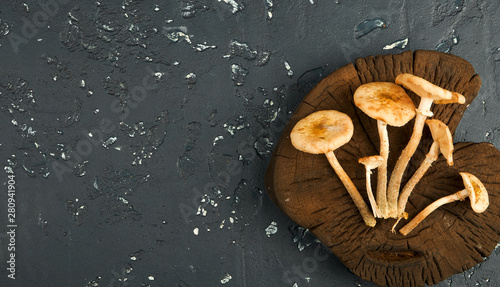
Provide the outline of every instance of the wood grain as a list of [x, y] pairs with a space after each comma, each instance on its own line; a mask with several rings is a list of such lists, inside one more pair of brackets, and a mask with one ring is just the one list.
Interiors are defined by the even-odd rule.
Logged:
[[[354, 105], [352, 95], [358, 86], [373, 81], [392, 81], [401, 73], [414, 73], [440, 86], [463, 94], [467, 101], [465, 105], [433, 105], [434, 117], [447, 124], [453, 134], [461, 119], [466, 108], [475, 98], [481, 85], [480, 78], [468, 62], [456, 56], [432, 51], [409, 51], [398, 55], [377, 56], [360, 59], [337, 70], [325, 78], [306, 95], [285, 128], [275, 150], [266, 174], [266, 186], [269, 196], [282, 211], [298, 224], [308, 229], [343, 262], [346, 267], [362, 278], [383, 286], [420, 286], [435, 284], [454, 274], [469, 269], [489, 256], [500, 240], [500, 164], [500, 153], [493, 145], [485, 143], [457, 143], [454, 156], [455, 166], [448, 167], [442, 155], [425, 175], [410, 198], [407, 209], [411, 218], [428, 204], [438, 198], [455, 192], [463, 188], [460, 171], [470, 172], [482, 180], [490, 194], [490, 208], [482, 214], [475, 214], [470, 207], [468, 200], [447, 205], [437, 210], [406, 237], [389, 232], [395, 220], [379, 220], [375, 229], [365, 225], [349, 195], [323, 155], [313, 155], [300, 152], [291, 145], [289, 134], [296, 122], [314, 111], [332, 109], [344, 112], [352, 118], [355, 129], [352, 140], [334, 153], [367, 202], [364, 167], [358, 163], [358, 158], [378, 154], [379, 141], [375, 120], [368, 117]], [[389, 172], [411, 136], [413, 125], [412, 121], [403, 128], [389, 128], [390, 147]], [[426, 127], [423, 139], [404, 176], [403, 185], [418, 167], [432, 143], [430, 133]], [[419, 102], [418, 96], [408, 92], [417, 106]]]

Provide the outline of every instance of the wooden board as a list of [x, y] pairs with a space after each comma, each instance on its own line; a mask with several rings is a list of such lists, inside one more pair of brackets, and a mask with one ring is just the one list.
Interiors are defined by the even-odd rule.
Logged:
[[[469, 269], [489, 256], [500, 240], [500, 164], [500, 153], [493, 145], [486, 143], [456, 143], [454, 155], [455, 165], [449, 168], [442, 156], [428, 171], [411, 196], [407, 208], [410, 219], [431, 202], [439, 198], [464, 188], [459, 172], [464, 171], [472, 173], [482, 180], [490, 194], [490, 207], [482, 214], [473, 213], [468, 200], [447, 205], [434, 212], [407, 236], [390, 232], [395, 219], [379, 220], [374, 228], [367, 227], [344, 187], [323, 155], [313, 155], [300, 152], [291, 145], [289, 134], [296, 122], [315, 111], [331, 109], [342, 111], [352, 118], [355, 129], [351, 142], [334, 151], [340, 162], [367, 202], [364, 166], [358, 163], [358, 158], [378, 154], [379, 144], [376, 121], [368, 117], [353, 104], [353, 92], [362, 84], [374, 81], [393, 81], [398, 74], [411, 73], [424, 78], [444, 88], [461, 93], [467, 98], [465, 105], [434, 105], [432, 109], [435, 118], [447, 124], [453, 134], [460, 121], [467, 106], [474, 100], [481, 86], [480, 78], [468, 62], [457, 56], [431, 51], [409, 51], [401, 54], [362, 58], [337, 70], [324, 79], [306, 95], [285, 128], [275, 149], [266, 176], [266, 187], [269, 195], [278, 207], [296, 223], [309, 230], [342, 261], [345, 266], [360, 277], [382, 286], [420, 286], [435, 284], [454, 274]], [[397, 158], [408, 141], [413, 128], [413, 120], [403, 128], [389, 128], [390, 150], [388, 171], [392, 170]], [[433, 142], [427, 127], [420, 145], [411, 161], [403, 179], [403, 185], [418, 167]], [[415, 104], [419, 103], [419, 97], [408, 91]], [[376, 183], [376, 171], [371, 180]]]

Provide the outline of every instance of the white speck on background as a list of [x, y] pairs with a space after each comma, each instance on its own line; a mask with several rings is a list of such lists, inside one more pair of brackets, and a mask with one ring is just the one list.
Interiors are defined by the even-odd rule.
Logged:
[[294, 73], [289, 64], [285, 59], [284, 61], [284, 65], [286, 70], [288, 71], [287, 74], [290, 78], [292, 77]]
[[104, 148], [108, 148], [108, 147], [116, 142], [117, 138], [118, 137], [110, 137], [110, 138], [103, 142], [102, 145]]
[[119, 196], [119, 200], [121, 200], [124, 204], [128, 204], [129, 203], [128, 200], [124, 199], [126, 198], [120, 197]]
[[185, 79], [195, 79], [196, 78], [196, 74], [195, 74], [191, 72], [192, 73], [187, 74], [185, 77]]
[[273, 5], [273, 0], [266, 0], [267, 12], [267, 19], [270, 20], [271, 20], [273, 16], [272, 12], [274, 4]]
[[150, 281], [154, 281], [155, 279], [153, 276], [149, 276], [148, 278]]
[[311, 4], [313, 4], [314, 6], [314, 3], [315, 5], [314, 0], [309, 0]]
[[85, 88], [86, 85], [85, 80], [82, 79], [80, 83], [80, 87], [82, 88]]
[[230, 11], [234, 14], [241, 10], [243, 10], [243, 7], [238, 4], [235, 0], [218, 0], [218, 2], [223, 2], [232, 6], [232, 11]]
[[221, 135], [216, 137], [215, 137], [213, 141], [212, 146], [215, 146], [216, 145], [218, 141], [222, 140], [225, 138]]
[[197, 51], [202, 52], [208, 49], [215, 49], [218, 47], [214, 45], [209, 45], [205, 42], [203, 43], [196, 44], [196, 45], [192, 47]]
[[228, 283], [232, 278], [232, 276], [228, 273], [227, 272], [223, 279], [221, 279], [221, 283], [224, 284]]
[[190, 37], [187, 33], [188, 33], [188, 30], [186, 26], [179, 26], [177, 27], [163, 27], [163, 29], [166, 33], [166, 37], [170, 40], [174, 42], [178, 42], [183, 39], [187, 42], [187, 43], [192, 44]]
[[396, 41], [383, 47], [384, 50], [388, 50], [393, 49], [397, 47], [403, 49], [407, 46], [409, 39], [407, 38], [402, 40]]
[[199, 233], [199, 229], [200, 228], [196, 227], [193, 229], [193, 233], [196, 235], [200, 234]]
[[278, 224], [274, 221], [273, 220], [270, 224], [265, 230], [267, 237], [272, 237], [270, 236], [276, 234], [278, 230], [277, 225]]
[[207, 212], [205, 208], [204, 208], [200, 205], [198, 208], [196, 215], [200, 215], [204, 217], [207, 215]]
[[5, 166], [4, 169], [5, 172], [9, 174], [13, 174], [14, 173], [12, 167], [8, 166]]

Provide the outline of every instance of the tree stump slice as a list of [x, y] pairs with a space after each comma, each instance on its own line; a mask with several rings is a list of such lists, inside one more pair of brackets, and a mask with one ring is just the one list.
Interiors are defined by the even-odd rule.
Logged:
[[[297, 224], [307, 229], [335, 254], [347, 268], [357, 275], [380, 286], [420, 286], [436, 284], [454, 274], [468, 270], [490, 255], [500, 240], [500, 164], [500, 152], [490, 143], [459, 143], [455, 145], [454, 166], [449, 167], [441, 155], [424, 176], [411, 195], [406, 209], [411, 219], [426, 206], [438, 198], [454, 193], [464, 188], [459, 172], [464, 171], [476, 175], [488, 189], [490, 197], [490, 206], [483, 214], [477, 214], [472, 211], [469, 200], [446, 205], [435, 211], [407, 236], [390, 233], [395, 219], [377, 219], [377, 225], [373, 228], [366, 226], [352, 200], [324, 156], [303, 153], [293, 148], [289, 137], [290, 131], [299, 120], [315, 111], [333, 109], [346, 113], [352, 118], [355, 130], [351, 141], [334, 152], [341, 164], [367, 202], [364, 166], [358, 163], [358, 158], [378, 154], [379, 142], [376, 121], [368, 117], [353, 104], [353, 92], [362, 84], [375, 81], [393, 81], [400, 73], [412, 73], [446, 89], [462, 93], [466, 98], [466, 104], [433, 105], [434, 118], [447, 123], [453, 135], [467, 106], [474, 100], [481, 86], [481, 79], [467, 61], [457, 56], [431, 51], [418, 50], [391, 55], [362, 58], [335, 71], [320, 82], [306, 95], [287, 124], [275, 149], [266, 174], [266, 188], [270, 197], [279, 208]], [[388, 171], [392, 171], [396, 161], [409, 139], [413, 128], [413, 120], [401, 128], [389, 128], [390, 149]], [[422, 140], [405, 173], [402, 186], [417, 169], [432, 143], [430, 132], [425, 128]], [[420, 98], [408, 90], [409, 95], [417, 106]], [[372, 183], [375, 191], [377, 173], [372, 174]], [[397, 228], [402, 227], [407, 221], [402, 221]]]

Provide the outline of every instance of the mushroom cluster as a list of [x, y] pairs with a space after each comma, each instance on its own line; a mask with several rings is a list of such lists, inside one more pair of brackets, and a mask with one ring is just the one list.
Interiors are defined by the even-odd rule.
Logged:
[[[410, 74], [401, 74], [396, 77], [395, 82], [371, 82], [358, 87], [353, 95], [354, 104], [369, 117], [376, 120], [380, 142], [379, 154], [360, 158], [358, 162], [366, 167], [366, 190], [370, 205], [371, 211], [356, 187], [338, 161], [333, 151], [350, 141], [353, 134], [353, 124], [349, 115], [333, 110], [317, 111], [302, 119], [295, 125], [290, 134], [292, 145], [300, 151], [313, 154], [324, 154], [356, 205], [366, 225], [373, 227], [376, 223], [376, 218], [397, 219], [393, 227], [393, 233], [401, 219], [407, 219], [409, 215], [405, 211], [408, 198], [422, 177], [441, 154], [446, 160], [449, 166], [453, 165], [453, 142], [450, 130], [444, 123], [436, 119], [430, 119], [433, 115], [431, 108], [433, 104], [465, 103], [465, 98], [461, 94], [443, 89], [420, 77]], [[401, 234], [406, 235], [410, 232], [427, 216], [441, 205], [469, 197], [473, 211], [481, 213], [489, 206], [488, 193], [479, 179], [470, 173], [460, 172], [466, 188], [456, 193], [439, 199], [424, 209], [406, 225], [399, 230]], [[387, 126], [402, 127], [412, 120], [414, 119], [413, 132], [407, 145], [401, 153], [388, 180], [389, 140]], [[421, 164], [400, 191], [402, 179], [409, 162], [420, 143], [425, 125], [427, 125], [432, 135], [433, 143]], [[373, 169], [377, 169], [376, 195], [372, 194], [371, 175]], [[421, 98], [417, 109], [407, 93], [407, 89]]]

